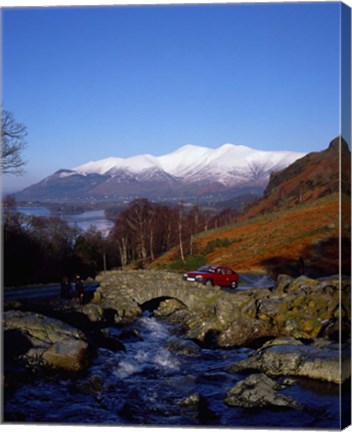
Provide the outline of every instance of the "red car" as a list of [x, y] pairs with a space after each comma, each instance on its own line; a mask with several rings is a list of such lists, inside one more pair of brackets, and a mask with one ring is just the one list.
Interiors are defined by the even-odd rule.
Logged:
[[183, 275], [183, 279], [187, 281], [194, 281], [202, 283], [205, 285], [212, 286], [216, 285], [230, 287], [234, 289], [238, 286], [239, 275], [233, 270], [229, 267], [225, 266], [207, 265], [201, 267], [195, 271], [188, 272]]

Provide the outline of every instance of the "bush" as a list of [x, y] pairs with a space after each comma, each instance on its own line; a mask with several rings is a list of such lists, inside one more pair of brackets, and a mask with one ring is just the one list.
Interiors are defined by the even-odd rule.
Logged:
[[209, 241], [205, 247], [205, 248], [202, 249], [201, 253], [206, 256], [207, 255], [214, 251], [215, 249], [223, 247], [227, 247], [231, 245], [234, 242], [227, 238], [222, 239], [218, 238], [217, 239]]
[[185, 262], [184, 262], [180, 259], [174, 261], [168, 265], [168, 269], [174, 271], [189, 271], [194, 270], [206, 264], [206, 260], [205, 256], [201, 255], [202, 256], [190, 256], [190, 255], [185, 257]]

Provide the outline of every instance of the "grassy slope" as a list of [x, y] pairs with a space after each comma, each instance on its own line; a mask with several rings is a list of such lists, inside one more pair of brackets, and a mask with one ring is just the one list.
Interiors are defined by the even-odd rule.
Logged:
[[[194, 245], [195, 251], [199, 254], [209, 241], [228, 238], [231, 242], [230, 246], [218, 248], [206, 256], [207, 262], [209, 263], [230, 265], [239, 272], [253, 272], [262, 273], [270, 272], [274, 274], [283, 273], [294, 273], [298, 257], [302, 256], [305, 261], [307, 272], [313, 276], [318, 275], [338, 274], [339, 246], [338, 238], [339, 232], [339, 200], [338, 193], [306, 205], [302, 204], [290, 209], [272, 213], [201, 234], [196, 237]], [[173, 249], [154, 262], [152, 266], [164, 266], [179, 258], [178, 249]]]

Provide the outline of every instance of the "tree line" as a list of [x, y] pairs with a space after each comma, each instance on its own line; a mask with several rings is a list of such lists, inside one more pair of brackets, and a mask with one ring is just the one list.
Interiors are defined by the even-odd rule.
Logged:
[[117, 252], [120, 266], [124, 267], [133, 261], [143, 268], [170, 249], [176, 247], [180, 260], [185, 261], [186, 255], [194, 255], [193, 241], [194, 234], [231, 223], [234, 219], [234, 212], [230, 209], [215, 213], [210, 210], [205, 210], [196, 205], [186, 206], [181, 202], [176, 207], [172, 207], [151, 202], [146, 199], [139, 199], [134, 201], [123, 211], [119, 214], [109, 236], [109, 240]]
[[155, 259], [173, 247], [179, 260], [185, 261], [186, 257], [198, 253], [194, 249], [193, 241], [195, 234], [233, 222], [234, 214], [232, 210], [226, 210], [216, 213], [194, 205], [189, 207], [181, 203], [174, 207], [153, 203], [145, 199], [139, 199], [132, 202], [117, 216], [113, 227], [107, 236], [93, 227], [86, 231], [71, 225], [59, 217], [29, 216], [16, 211], [16, 204], [14, 198], [8, 197], [3, 202], [3, 273], [5, 286], [14, 286], [39, 283], [58, 282], [65, 276], [72, 277], [76, 273], [80, 273], [83, 278], [92, 277], [104, 269], [123, 268], [129, 265], [138, 268], [144, 268]]
[[106, 240], [101, 233], [93, 228], [86, 232], [76, 227], [72, 227], [65, 221], [58, 217], [45, 217], [31, 216], [18, 212], [12, 199], [6, 198], [3, 202], [3, 278], [5, 286], [14, 286], [41, 283], [58, 282], [65, 276], [73, 277], [78, 272], [84, 277], [94, 277], [103, 267], [102, 261]]

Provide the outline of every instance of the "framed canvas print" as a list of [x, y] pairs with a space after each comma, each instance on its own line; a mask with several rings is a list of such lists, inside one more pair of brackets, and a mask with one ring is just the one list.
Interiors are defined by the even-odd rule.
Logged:
[[1, 410], [3, 427], [38, 425], [255, 429], [342, 430], [351, 424], [351, 11], [346, 3], [345, 2], [237, 2], [73, 5], [8, 5], [1, 7], [2, 52], [1, 160], [2, 196], [1, 229], [2, 259], [2, 375]]

